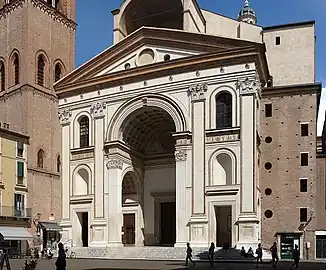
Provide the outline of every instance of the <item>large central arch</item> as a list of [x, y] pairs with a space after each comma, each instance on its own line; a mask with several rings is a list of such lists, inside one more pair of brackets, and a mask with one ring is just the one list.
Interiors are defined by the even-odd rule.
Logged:
[[[174, 246], [176, 239], [176, 175], [175, 150], [175, 141], [172, 135], [176, 132], [184, 131], [187, 127], [182, 111], [174, 102], [165, 97], [155, 95], [138, 97], [123, 105], [114, 116], [107, 131], [107, 142], [119, 141], [127, 146], [125, 150], [132, 168], [128, 173], [122, 173], [121, 178], [123, 203], [122, 201], [123, 239], [123, 243], [128, 245], [132, 244], [139, 245], [155, 245]], [[133, 191], [138, 176], [129, 172], [139, 172], [138, 187], [141, 182], [140, 194]]]

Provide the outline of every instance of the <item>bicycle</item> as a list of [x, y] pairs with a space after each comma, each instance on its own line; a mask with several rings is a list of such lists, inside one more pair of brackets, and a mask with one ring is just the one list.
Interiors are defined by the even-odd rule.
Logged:
[[65, 253], [66, 251], [66, 256], [70, 259], [75, 259], [76, 257], [76, 253], [74, 251], [70, 251], [70, 253], [68, 248], [66, 248]]

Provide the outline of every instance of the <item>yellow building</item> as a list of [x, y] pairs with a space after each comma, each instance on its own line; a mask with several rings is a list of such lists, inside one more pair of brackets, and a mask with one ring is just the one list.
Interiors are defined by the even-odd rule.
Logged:
[[28, 231], [31, 226], [31, 209], [27, 208], [27, 172], [27, 146], [29, 141], [29, 137], [9, 130], [9, 125], [0, 122], [0, 207], [0, 249], [7, 249], [9, 253], [14, 254], [24, 253], [27, 251], [28, 243], [32, 238]]

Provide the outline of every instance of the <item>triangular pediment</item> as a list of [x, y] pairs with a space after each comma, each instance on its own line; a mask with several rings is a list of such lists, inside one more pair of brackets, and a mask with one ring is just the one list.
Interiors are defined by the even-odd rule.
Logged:
[[93, 78], [111, 75], [128, 69], [132, 70], [145, 65], [153, 65], [159, 63], [182, 58], [193, 57], [197, 55], [218, 52], [230, 51], [243, 48], [257, 47], [260, 51], [262, 44], [253, 42], [195, 33], [191, 33], [178, 30], [143, 27], [127, 37], [117, 44], [108, 48], [63, 78], [55, 84], [54, 89], [60, 89], [65, 88], [76, 83], [80, 84], [82, 81], [86, 81]]

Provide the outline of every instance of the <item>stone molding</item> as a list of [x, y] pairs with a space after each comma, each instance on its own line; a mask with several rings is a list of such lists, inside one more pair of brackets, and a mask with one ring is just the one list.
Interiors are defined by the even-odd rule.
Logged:
[[47, 4], [46, 1], [42, 0], [16, 0], [14, 1], [13, 1], [9, 4], [5, 4], [1, 10], [0, 11], [0, 19], [5, 18], [6, 18], [8, 14], [12, 13], [15, 10], [23, 7], [24, 3], [29, 1], [29, 2], [33, 4], [33, 6], [39, 9], [44, 12], [55, 20], [61, 23], [67, 27], [73, 30], [77, 30], [76, 29], [77, 24], [72, 20], [68, 19], [65, 15], [61, 13], [53, 7]]
[[207, 135], [206, 139], [206, 143], [217, 142], [224, 142], [235, 141], [240, 139], [239, 134], [231, 134], [227, 135], [220, 135], [212, 136], [208, 137]]
[[236, 83], [236, 88], [239, 90], [240, 94], [240, 95], [251, 94], [259, 94], [261, 90], [261, 84], [257, 75], [255, 78], [251, 78], [247, 77], [244, 79], [238, 79]]
[[182, 162], [187, 160], [187, 155], [186, 151], [182, 150], [177, 150], [175, 153], [175, 158], [176, 162]]
[[98, 102], [94, 104], [93, 104], [90, 109], [91, 114], [92, 114], [95, 119], [104, 117], [105, 115], [106, 103], [104, 102]]
[[58, 112], [58, 117], [60, 121], [61, 126], [62, 125], [66, 125], [70, 124], [70, 120], [71, 120], [72, 113], [70, 109], [65, 109]]
[[107, 169], [122, 169], [123, 167], [123, 161], [121, 159], [117, 158], [112, 158], [111, 160], [110, 158], [106, 165], [107, 167]]
[[207, 92], [208, 87], [209, 86], [205, 83], [201, 84], [198, 84], [194, 86], [189, 87], [188, 91], [188, 96], [190, 96], [192, 102], [199, 101], [204, 101], [205, 99], [205, 92]]

